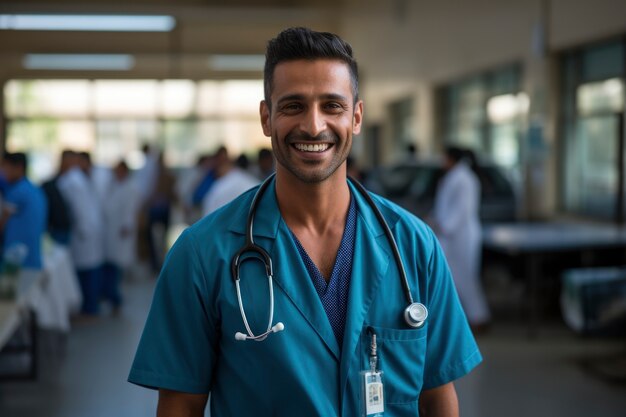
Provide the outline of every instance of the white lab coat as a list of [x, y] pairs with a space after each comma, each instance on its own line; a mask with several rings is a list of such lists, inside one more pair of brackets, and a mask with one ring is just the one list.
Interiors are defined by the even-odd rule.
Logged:
[[158, 165], [159, 155], [159, 151], [151, 150], [145, 156], [145, 162], [143, 166], [133, 174], [133, 179], [136, 183], [140, 194], [141, 204], [145, 204], [152, 194], [156, 185], [159, 169]]
[[260, 180], [243, 170], [238, 168], [232, 168], [229, 172], [216, 180], [205, 196], [202, 203], [203, 215], [209, 214], [233, 200], [241, 194], [251, 188], [259, 184]]
[[[128, 268], [136, 259], [137, 221], [138, 212], [141, 202], [140, 194], [136, 182], [129, 177], [121, 182], [114, 178], [110, 182], [108, 189], [107, 198], [103, 203], [105, 231], [104, 229], [104, 237], [105, 260], [121, 268]], [[123, 229], [127, 232], [122, 234]]]
[[104, 202], [108, 197], [108, 191], [109, 185], [113, 180], [113, 173], [111, 169], [107, 167], [97, 166], [93, 165], [91, 169], [90, 175], [88, 178], [100, 202]]
[[103, 218], [101, 202], [96, 190], [90, 179], [78, 168], [72, 168], [60, 177], [58, 181], [58, 186], [70, 209], [72, 218], [70, 250], [76, 269], [90, 269], [101, 266], [104, 260], [103, 229]]
[[480, 195], [480, 182], [472, 170], [465, 162], [461, 161], [454, 166], [442, 179], [438, 187], [433, 214], [436, 224], [437, 235], [445, 254], [455, 282], [460, 299], [470, 324], [481, 324], [487, 322], [490, 317], [489, 311], [480, 280], [480, 267], [482, 240], [479, 215]]

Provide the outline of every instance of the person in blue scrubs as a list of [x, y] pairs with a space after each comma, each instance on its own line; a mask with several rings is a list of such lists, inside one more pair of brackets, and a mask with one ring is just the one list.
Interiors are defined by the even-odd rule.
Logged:
[[25, 248], [25, 255], [21, 261], [20, 267], [39, 270], [43, 268], [42, 245], [42, 239], [46, 229], [47, 217], [47, 201], [42, 190], [30, 182], [26, 176], [27, 164], [27, 156], [23, 153], [7, 153], [3, 156], [2, 165], [2, 172], [8, 182], [2, 203], [2, 214], [0, 218], [0, 225], [3, 235], [3, 261], [7, 261], [7, 254], [15, 251], [18, 246]]
[[[358, 72], [350, 45], [334, 34], [317, 32], [302, 27], [285, 30], [267, 44], [265, 71], [265, 98], [260, 107], [262, 129], [270, 139], [277, 163], [276, 175], [260, 198], [253, 224], [254, 242], [266, 250], [272, 259], [274, 272], [274, 320], [283, 323], [285, 330], [272, 333], [262, 341], [236, 339], [237, 332], [246, 332], [231, 271], [231, 259], [246, 242], [246, 221], [256, 187], [187, 229], [171, 249], [158, 280], [150, 313], [130, 372], [129, 382], [159, 390], [158, 416], [203, 416], [209, 397], [212, 416], [356, 416], [363, 415], [363, 372], [370, 369], [371, 343], [376, 334], [378, 367], [382, 371], [384, 416], [459, 416], [458, 403], [453, 381], [471, 371], [482, 359], [455, 291], [449, 268], [433, 232], [419, 219], [387, 200], [371, 194], [396, 239], [415, 301], [425, 304], [429, 314], [422, 328], [408, 327], [402, 315], [407, 305], [398, 268], [382, 226], [363, 196], [347, 178], [346, 163], [354, 136], [361, 131], [364, 104], [358, 97]], [[247, 260], [240, 265], [241, 296], [250, 329], [257, 335], [265, 332], [271, 309], [265, 267], [261, 261]]]

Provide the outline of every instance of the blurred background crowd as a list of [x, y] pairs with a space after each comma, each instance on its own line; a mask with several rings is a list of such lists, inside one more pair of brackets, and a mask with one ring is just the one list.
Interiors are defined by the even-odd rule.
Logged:
[[271, 150], [264, 148], [258, 152], [258, 159], [251, 162], [244, 154], [234, 159], [222, 145], [215, 153], [200, 156], [195, 166], [177, 173], [165, 165], [163, 152], [146, 145], [142, 149], [145, 158], [142, 168], [131, 172], [124, 159], [109, 167], [94, 165], [89, 152], [83, 151], [64, 150], [61, 154], [57, 173], [39, 186], [28, 179], [28, 156], [23, 153], [6, 153], [3, 158], [0, 173], [3, 213], [0, 223], [3, 229], [2, 250], [5, 259], [20, 251], [22, 259], [16, 260], [21, 267], [40, 270], [44, 267], [42, 248], [48, 239], [48, 246], [55, 244], [67, 247], [76, 271], [82, 295], [81, 313], [88, 316], [98, 314], [100, 301], [104, 299], [110, 302], [114, 314], [118, 314], [122, 299], [119, 287], [124, 275], [145, 273], [140, 267], [145, 266], [154, 277], [158, 274], [167, 251], [172, 242], [168, 238], [174, 214], [178, 230], [219, 208], [270, 175], [275, 168]]

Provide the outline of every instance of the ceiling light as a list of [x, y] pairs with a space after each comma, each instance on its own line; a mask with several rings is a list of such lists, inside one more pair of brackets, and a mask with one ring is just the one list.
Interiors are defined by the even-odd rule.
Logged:
[[134, 65], [134, 56], [125, 54], [26, 54], [23, 60], [23, 67], [32, 70], [116, 70], [130, 70]]
[[34, 30], [57, 31], [120, 31], [143, 32], [165, 32], [170, 31], [177, 25], [174, 17], [166, 15], [68, 15], [54, 14], [50, 15], [36, 14], [0, 14], [0, 30]]
[[209, 59], [209, 66], [212, 70], [219, 71], [262, 71], [265, 63], [265, 55], [212, 55]]

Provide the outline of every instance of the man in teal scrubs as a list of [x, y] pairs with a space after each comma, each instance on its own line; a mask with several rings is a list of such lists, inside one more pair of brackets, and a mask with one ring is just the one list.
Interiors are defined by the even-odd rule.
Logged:
[[[261, 102], [260, 113], [264, 134], [270, 138], [277, 162], [276, 175], [261, 198], [254, 219], [253, 240], [270, 254], [274, 269], [274, 322], [284, 323], [284, 331], [272, 333], [262, 342], [235, 339], [235, 334], [245, 330], [231, 269], [231, 259], [246, 242], [246, 219], [256, 188], [247, 192], [186, 230], [171, 250], [158, 280], [153, 303], [129, 377], [131, 382], [159, 390], [158, 416], [202, 416], [210, 395], [211, 416], [363, 416], [364, 371], [370, 370], [372, 336], [376, 334], [378, 368], [382, 372], [385, 416], [458, 416], [458, 403], [453, 381], [471, 371], [482, 359], [461, 309], [445, 258], [431, 230], [418, 219], [387, 200], [371, 195], [396, 239], [414, 299], [427, 307], [429, 315], [422, 328], [410, 328], [402, 317], [407, 304], [399, 271], [383, 228], [362, 194], [346, 178], [346, 162], [354, 135], [360, 132], [364, 107], [358, 96], [357, 66], [350, 46], [336, 35], [292, 27], [268, 43], [265, 70], [265, 100]], [[241, 265], [241, 294], [249, 325], [254, 334], [265, 333], [271, 309], [265, 269], [261, 261], [249, 260]]]

